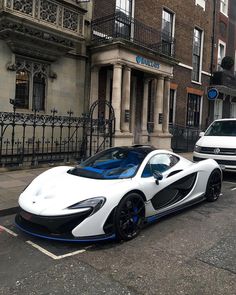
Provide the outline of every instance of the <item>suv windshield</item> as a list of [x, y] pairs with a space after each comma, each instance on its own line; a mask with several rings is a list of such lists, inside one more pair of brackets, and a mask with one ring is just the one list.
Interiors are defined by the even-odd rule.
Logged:
[[236, 120], [231, 120], [233, 121], [215, 121], [208, 129], [205, 133], [204, 135], [207, 136], [236, 136]]
[[146, 149], [142, 148], [125, 148], [113, 148], [102, 152], [90, 158], [76, 167], [68, 171], [69, 174], [77, 175], [78, 176], [96, 179], [111, 179], [130, 178], [134, 176], [143, 160], [146, 156], [151, 150], [150, 148]]

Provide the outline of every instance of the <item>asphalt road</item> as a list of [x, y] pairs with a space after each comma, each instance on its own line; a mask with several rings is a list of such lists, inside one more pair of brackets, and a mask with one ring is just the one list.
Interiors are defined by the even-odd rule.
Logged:
[[204, 202], [182, 212], [163, 218], [154, 224], [145, 228], [139, 237], [129, 242], [118, 243], [114, 242], [91, 245], [85, 244], [81, 245], [51, 242], [35, 239], [18, 232], [13, 223], [14, 215], [5, 216], [0, 218], [0, 294], [61, 294], [153, 294], [157, 295], [161, 294], [216, 295], [236, 295], [236, 186], [235, 175], [225, 173], [222, 192], [223, 194], [217, 202], [213, 203]]

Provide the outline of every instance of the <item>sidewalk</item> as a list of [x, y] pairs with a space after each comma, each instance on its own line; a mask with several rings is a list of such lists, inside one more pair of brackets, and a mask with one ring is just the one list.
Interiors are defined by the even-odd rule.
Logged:
[[[39, 168], [20, 170], [8, 171], [4, 172], [0, 172], [0, 217], [11, 213], [17, 210], [18, 202], [18, 198], [22, 190], [38, 175], [53, 167], [49, 167], [45, 168]], [[180, 155], [192, 161], [192, 153], [181, 153]]]

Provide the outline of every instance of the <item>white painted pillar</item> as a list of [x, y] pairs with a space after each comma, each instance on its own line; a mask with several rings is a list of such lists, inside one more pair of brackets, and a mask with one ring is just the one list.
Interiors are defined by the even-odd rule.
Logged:
[[147, 127], [148, 111], [148, 98], [149, 82], [150, 80], [146, 78], [144, 81], [144, 86], [143, 97], [142, 114], [142, 124], [141, 126], [142, 134], [145, 135], [147, 134]]
[[[129, 67], [125, 67], [123, 73], [122, 92], [122, 98], [121, 117], [121, 130], [124, 132], [129, 132], [130, 130], [130, 120], [131, 116], [130, 103], [130, 97], [131, 79], [131, 70]], [[125, 112], [129, 112], [129, 120], [126, 121], [125, 118]]]
[[116, 133], [120, 133], [121, 124], [120, 126], [121, 120], [121, 93], [122, 75], [122, 65], [120, 64], [114, 64], [113, 71], [113, 76], [112, 95], [112, 104], [114, 109], [116, 121], [115, 126], [115, 131]]

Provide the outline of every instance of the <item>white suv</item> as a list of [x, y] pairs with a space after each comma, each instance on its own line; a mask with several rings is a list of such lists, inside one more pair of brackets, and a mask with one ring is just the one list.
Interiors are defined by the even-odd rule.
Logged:
[[223, 170], [236, 171], [236, 118], [232, 119], [222, 119], [216, 120], [209, 126], [205, 132], [200, 132], [200, 138], [197, 142], [194, 149], [193, 156], [193, 161], [196, 162], [209, 158], [216, 160]]

